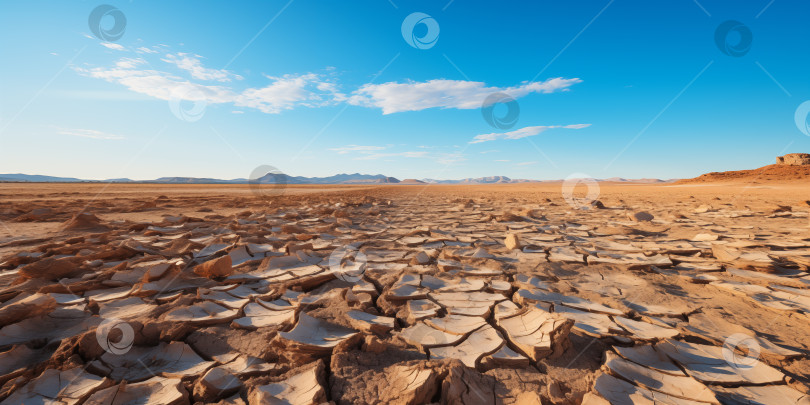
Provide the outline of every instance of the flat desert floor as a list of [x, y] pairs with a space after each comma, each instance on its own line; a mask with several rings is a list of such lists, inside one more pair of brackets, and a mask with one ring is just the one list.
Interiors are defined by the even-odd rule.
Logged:
[[600, 184], [599, 191], [581, 186], [565, 193], [561, 183], [489, 185], [298, 186], [95, 184], [0, 184], [0, 399], [3, 404], [38, 403], [101, 404], [271, 403], [404, 404], [439, 403], [466, 404], [805, 404], [810, 403], [810, 195], [806, 183]]

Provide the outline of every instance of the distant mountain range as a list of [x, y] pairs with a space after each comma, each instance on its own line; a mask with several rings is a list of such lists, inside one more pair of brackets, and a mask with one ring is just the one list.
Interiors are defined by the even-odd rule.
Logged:
[[514, 179], [504, 176], [488, 176], [490, 177], [472, 178], [467, 178], [460, 180], [444, 180], [424, 179], [423, 181], [427, 183], [438, 184], [505, 184], [512, 183], [535, 182], [538, 180]]
[[[163, 177], [152, 180], [134, 180], [126, 178], [122, 178], [103, 180], [85, 180], [76, 178], [21, 174], [0, 174], [0, 182], [50, 182], [73, 183], [77, 182], [98, 183], [148, 183], [171, 184], [246, 184], [250, 183], [259, 184], [397, 184], [504, 184], [535, 182], [558, 182], [562, 180], [545, 180], [511, 179], [505, 176], [494, 176], [475, 178], [468, 178], [459, 180], [409, 179], [401, 180], [380, 174], [372, 175], [355, 173], [351, 174], [339, 174], [327, 177], [314, 177], [292, 176], [281, 173], [269, 173], [254, 180], [250, 180], [243, 178], [229, 180], [209, 178], [179, 177]], [[597, 180], [605, 182], [650, 183], [660, 183], [669, 182], [675, 180], [607, 178]]]
[[246, 184], [250, 183], [267, 184], [275, 184], [279, 183], [290, 184], [370, 184], [401, 183], [398, 179], [380, 174], [376, 175], [358, 174], [342, 174], [326, 177], [314, 177], [292, 176], [281, 173], [269, 173], [252, 181], [245, 178], [231, 179], [200, 178], [190, 177], [163, 177], [152, 180], [135, 180], [124, 178], [101, 180], [85, 180], [76, 178], [21, 174], [0, 174], [0, 182], [56, 182], [71, 183], [75, 182], [122, 183], [149, 183], [172, 184]]

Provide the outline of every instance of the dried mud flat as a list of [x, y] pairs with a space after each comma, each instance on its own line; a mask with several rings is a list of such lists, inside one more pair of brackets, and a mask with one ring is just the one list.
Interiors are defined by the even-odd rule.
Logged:
[[601, 404], [806, 404], [810, 402], [810, 240], [807, 193], [801, 185], [733, 186], [602, 186], [600, 203], [574, 210], [556, 185], [351, 187], [258, 189], [244, 187], [2, 184], [0, 195], [0, 403], [118, 404], [251, 403], [306, 404], [328, 403]]

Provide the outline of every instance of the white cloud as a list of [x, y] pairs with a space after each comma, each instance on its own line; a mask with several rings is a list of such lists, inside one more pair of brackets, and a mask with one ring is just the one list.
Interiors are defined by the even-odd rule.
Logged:
[[530, 161], [528, 162], [524, 162], [518, 163], [515, 165], [522, 166], [533, 165], [539, 163], [536, 161]]
[[66, 135], [82, 137], [95, 139], [112, 140], [120, 140], [125, 139], [123, 136], [112, 134], [105, 133], [101, 131], [86, 129], [61, 129], [57, 132], [62, 135]]
[[236, 105], [254, 108], [266, 113], [276, 113], [293, 108], [297, 106], [317, 107], [335, 104], [342, 95], [336, 92], [336, 88], [321, 75], [312, 73], [298, 75], [290, 74], [279, 77], [266, 77], [273, 81], [270, 85], [257, 89], [248, 89], [244, 91], [233, 100]]
[[182, 99], [192, 101], [200, 101], [204, 100], [209, 103], [219, 103], [232, 102], [237, 95], [228, 88], [220, 86], [208, 86], [194, 83], [161, 71], [149, 69], [143, 70], [139, 69], [140, 62], [136, 59], [125, 58], [118, 61], [113, 68], [94, 68], [90, 69], [78, 68], [77, 71], [92, 77], [123, 85], [134, 92], [145, 94], [163, 100]]
[[140, 53], [155, 54], [159, 52], [158, 50], [153, 49], [146, 47], [140, 47], [136, 49], [136, 52]]
[[352, 152], [366, 152], [384, 150], [386, 147], [378, 146], [373, 146], [351, 145], [335, 148], [330, 148], [329, 150], [335, 151], [339, 154], [346, 154]]
[[553, 126], [535, 126], [525, 127], [517, 130], [504, 133], [493, 133], [476, 135], [470, 143], [479, 143], [501, 139], [519, 139], [537, 135], [550, 129], [562, 128], [565, 129], [582, 129], [590, 126], [590, 124], [577, 124], [573, 125], [569, 125], [561, 126], [557, 125]]
[[330, 148], [331, 151], [335, 151], [339, 154], [345, 154], [354, 153], [358, 155], [352, 160], [378, 160], [383, 159], [386, 161], [396, 161], [389, 158], [416, 158], [429, 159], [444, 164], [449, 164], [465, 160], [461, 153], [455, 152], [451, 153], [441, 152], [431, 152], [427, 150], [406, 151], [398, 152], [386, 151], [394, 145], [380, 146], [358, 145], [346, 145], [346, 146], [335, 148]]
[[448, 153], [440, 154], [434, 158], [439, 164], [449, 165], [467, 160], [461, 152], [456, 152], [452, 153]]
[[493, 161], [497, 162], [510, 162], [510, 160], [504, 159], [500, 159], [496, 160]]
[[116, 67], [122, 69], [133, 69], [140, 65], [148, 63], [142, 58], [120, 58], [115, 64]]
[[407, 152], [389, 153], [372, 153], [355, 158], [355, 160], [374, 160], [384, 158], [394, 157], [417, 158], [428, 158], [428, 152], [424, 151], [405, 151]]
[[105, 42], [101, 42], [101, 45], [110, 49], [121, 51], [125, 50], [125, 49], [122, 45], [114, 43]]
[[[170, 52], [165, 45], [137, 48], [131, 52], [117, 44], [101, 43], [109, 48], [130, 52], [134, 57], [120, 59], [108, 67], [75, 68], [82, 74], [122, 85], [134, 92], [165, 100], [205, 101], [209, 104], [229, 103], [236, 107], [249, 107], [266, 113], [273, 114], [299, 107], [313, 108], [346, 103], [353, 105], [382, 109], [384, 114], [406, 111], [415, 111], [431, 108], [477, 109], [481, 107], [487, 97], [493, 93], [503, 92], [515, 98], [519, 98], [532, 93], [549, 93], [567, 90], [571, 86], [582, 81], [577, 78], [555, 78], [540, 82], [526, 82], [510, 87], [487, 86], [482, 82], [437, 79], [424, 82], [366, 84], [349, 94], [342, 92], [334, 77], [336, 69], [328, 68], [322, 73], [300, 73], [277, 76], [266, 76], [269, 82], [264, 87], [250, 88], [240, 88], [230, 83], [243, 78], [229, 70], [206, 68], [201, 61], [202, 57], [194, 54]], [[151, 55], [157, 53], [164, 54], [163, 59]], [[169, 65], [156, 66], [163, 62]], [[150, 58], [151, 63], [143, 58]]]
[[[210, 104], [231, 103], [238, 107], [247, 107], [254, 108], [266, 113], [277, 113], [299, 106], [315, 107], [333, 104], [342, 96], [334, 91], [335, 86], [322, 75], [311, 73], [278, 77], [266, 77], [272, 82], [263, 88], [250, 88], [240, 92], [224, 85], [208, 85], [193, 82], [169, 73], [154, 69], [142, 69], [146, 61], [141, 58], [121, 58], [113, 67], [87, 68], [76, 68], [77, 71], [88, 76], [123, 85], [132, 91], [164, 100], [178, 99], [192, 101], [204, 101]], [[210, 72], [199, 72], [191, 72], [192, 76], [210, 74], [214, 77], [223, 77]]]
[[348, 97], [344, 94], [339, 91], [337, 83], [329, 82], [322, 82], [317, 84], [316, 89], [322, 92], [331, 94], [332, 97], [335, 102], [341, 102], [346, 101]]
[[199, 80], [212, 81], [229, 82], [233, 78], [238, 80], [242, 80], [242, 77], [224, 69], [211, 69], [203, 66], [199, 55], [191, 55], [187, 53], [179, 53], [175, 54], [167, 54], [163, 61], [174, 65], [181, 69], [188, 71], [192, 77]]
[[380, 84], [367, 84], [356, 90], [348, 100], [350, 104], [369, 107], [381, 108], [384, 114], [408, 111], [417, 111], [430, 108], [476, 109], [481, 107], [489, 95], [500, 92], [505, 93], [516, 99], [532, 93], [550, 93], [558, 91], [567, 91], [570, 86], [582, 82], [577, 78], [568, 79], [562, 78], [555, 78], [540, 82], [523, 83], [517, 86], [503, 88], [497, 87], [488, 87], [482, 82], [437, 79], [424, 82], [407, 82], [403, 83], [391, 82]]

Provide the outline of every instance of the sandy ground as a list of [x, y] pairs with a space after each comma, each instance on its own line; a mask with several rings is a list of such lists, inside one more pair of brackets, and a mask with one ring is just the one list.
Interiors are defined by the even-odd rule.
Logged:
[[[255, 403], [275, 401], [294, 403], [678, 403], [806, 403], [810, 380], [810, 273], [810, 192], [803, 183], [692, 183], [687, 185], [600, 183], [598, 193], [581, 185], [566, 194], [561, 183], [489, 185], [299, 186], [75, 184], [0, 184], [0, 399], [15, 403], [60, 398], [94, 403], [126, 398], [146, 398], [145, 403]], [[70, 380], [59, 392], [46, 393], [43, 387]]]
[[[211, 208], [224, 215], [229, 215], [242, 208], [262, 206], [277, 197], [296, 196], [307, 194], [325, 194], [352, 195], [356, 193], [418, 201], [423, 196], [447, 195], [456, 198], [518, 198], [527, 202], [538, 203], [547, 199], [563, 199], [562, 183], [546, 183], [466, 186], [456, 185], [398, 185], [394, 186], [322, 185], [249, 186], [245, 185], [176, 185], [154, 184], [48, 184], [0, 183], [0, 207], [8, 209], [13, 208], [24, 211], [33, 207], [64, 209], [67, 215], [85, 209], [113, 205], [119, 212], [101, 214], [107, 220], [150, 220], [165, 215], [178, 215], [184, 209]], [[662, 185], [599, 183], [599, 199], [606, 203], [625, 200], [641, 205], [647, 203], [654, 205], [674, 200], [699, 202], [709, 204], [719, 198], [723, 203], [760, 208], [782, 205], [809, 207], [804, 201], [810, 200], [810, 191], [805, 183], [758, 184], [747, 182], [730, 183], [704, 183], [677, 185]], [[0, 226], [0, 240], [13, 237], [42, 235], [43, 233], [57, 230], [62, 221], [35, 223], [13, 223], [16, 212], [0, 216], [4, 222]], [[171, 197], [174, 204], [144, 213], [131, 213], [126, 210], [132, 204], [147, 203], [162, 195]], [[584, 198], [589, 190], [581, 184], [574, 189], [574, 197]], [[228, 199], [245, 203], [244, 207], [219, 205]]]

